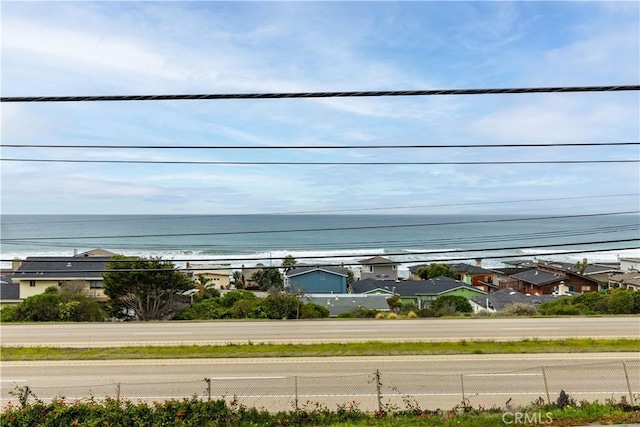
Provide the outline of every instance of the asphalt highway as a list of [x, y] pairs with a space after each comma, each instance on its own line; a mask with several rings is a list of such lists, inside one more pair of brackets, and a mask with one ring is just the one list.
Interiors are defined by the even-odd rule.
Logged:
[[376, 371], [380, 373], [382, 403], [403, 407], [410, 400], [425, 408], [450, 409], [465, 400], [474, 406], [513, 405], [529, 403], [540, 398], [555, 401], [562, 389], [576, 399], [590, 400], [629, 397], [629, 388], [634, 395], [640, 392], [640, 358], [638, 353], [590, 353], [585, 354], [555, 354], [373, 357], [220, 359], [4, 362], [1, 368], [2, 404], [15, 399], [9, 392], [28, 385], [38, 399], [47, 400], [63, 396], [67, 400], [112, 397], [119, 397], [137, 401], [153, 401], [194, 396], [218, 398], [235, 396], [242, 404], [274, 410], [288, 410], [297, 402], [299, 406], [321, 403], [335, 409], [336, 404], [356, 401], [361, 409], [374, 410], [378, 404]]
[[76, 323], [36, 324], [0, 324], [0, 338], [2, 346], [110, 347], [115, 346], [158, 345], [215, 345], [251, 343], [299, 343], [385, 341], [427, 342], [431, 341], [492, 340], [500, 341], [528, 339], [554, 339], [587, 337], [598, 338], [640, 338], [640, 317], [568, 317], [564, 318], [499, 318], [376, 320], [341, 320], [331, 319], [315, 321], [299, 320], [257, 321], [173, 322]]

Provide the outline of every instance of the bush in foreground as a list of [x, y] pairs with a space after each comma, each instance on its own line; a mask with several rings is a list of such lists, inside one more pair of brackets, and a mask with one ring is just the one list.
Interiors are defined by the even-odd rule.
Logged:
[[271, 413], [263, 409], [250, 408], [239, 404], [235, 398], [229, 402], [223, 399], [207, 401], [194, 397], [190, 399], [174, 400], [151, 404], [108, 399], [103, 402], [93, 400], [69, 403], [59, 400], [46, 404], [39, 401], [22, 406], [10, 405], [4, 408], [0, 422], [1, 427], [28, 426], [110, 426], [132, 427], [149, 426], [239, 426], [350, 426], [502, 426], [513, 419], [515, 413], [526, 413], [549, 426], [585, 424], [596, 421], [610, 423], [628, 423], [640, 421], [640, 407], [627, 404], [624, 400], [620, 403], [610, 402], [604, 404], [583, 402], [570, 406], [565, 404], [570, 397], [566, 396], [563, 401], [548, 405], [536, 403], [524, 408], [507, 408], [475, 409], [467, 405], [462, 405], [451, 411], [434, 411], [422, 410], [411, 400], [404, 401], [407, 406], [404, 410], [387, 406], [374, 413], [363, 412], [355, 401], [345, 404], [338, 404], [334, 411], [321, 403], [305, 402], [296, 410]]

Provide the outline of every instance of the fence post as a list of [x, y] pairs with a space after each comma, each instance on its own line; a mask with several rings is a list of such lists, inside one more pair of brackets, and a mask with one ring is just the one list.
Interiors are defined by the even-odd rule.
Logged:
[[381, 385], [382, 387], [380, 372], [379, 370], [376, 370], [375, 375], [376, 387], [377, 397], [378, 411], [382, 413], [382, 400]]
[[295, 395], [294, 405], [295, 403], [295, 410], [297, 413], [299, 409], [298, 402], [299, 404], [298, 392], [298, 375], [294, 376]]
[[209, 378], [205, 377], [204, 380], [207, 384], [207, 392], [208, 400], [210, 403], [211, 399], [211, 378]]
[[116, 397], [118, 401], [120, 400], [121, 392], [121, 384], [120, 382], [116, 384]]
[[464, 388], [464, 384], [463, 375], [465, 374], [460, 374], [461, 386], [462, 398], [462, 402], [463, 406], [466, 406], [465, 392]]
[[27, 384], [21, 391], [21, 393], [19, 397], [20, 403], [23, 408], [27, 406], [29, 394], [31, 394], [31, 390]]
[[547, 380], [546, 373], [544, 366], [541, 367], [544, 382], [547, 399], [547, 404], [551, 404], [550, 397], [549, 389]]
[[635, 405], [631, 387], [627, 370], [626, 365], [626, 364], [623, 360], [623, 367], [625, 375], [626, 381], [630, 399], [630, 403], [631, 405]]

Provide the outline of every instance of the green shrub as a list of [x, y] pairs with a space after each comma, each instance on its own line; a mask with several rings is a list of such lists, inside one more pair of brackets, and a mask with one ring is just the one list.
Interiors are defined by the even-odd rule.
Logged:
[[369, 309], [361, 307], [358, 307], [352, 311], [353, 317], [358, 318], [375, 318], [379, 311], [374, 309]]
[[432, 315], [426, 317], [438, 317], [448, 315], [453, 315], [461, 313], [473, 313], [473, 308], [466, 297], [454, 295], [445, 295], [438, 298], [429, 305], [428, 312]]
[[607, 313], [612, 314], [632, 314], [634, 311], [634, 297], [632, 291], [625, 289], [615, 289], [610, 294], [606, 296], [607, 304]]
[[304, 319], [326, 318], [329, 317], [330, 311], [325, 307], [315, 303], [307, 303], [302, 306], [301, 311], [300, 317]]
[[2, 307], [0, 311], [0, 322], [11, 322], [16, 321], [16, 313], [18, 309], [18, 305], [7, 305]]
[[501, 314], [509, 316], [532, 316], [537, 314], [537, 310], [536, 307], [530, 304], [520, 303], [510, 303], [512, 304], [507, 304], [501, 312]]
[[219, 301], [220, 305], [224, 307], [231, 308], [236, 302], [241, 300], [256, 301], [259, 299], [253, 292], [245, 290], [234, 290], [224, 294]]

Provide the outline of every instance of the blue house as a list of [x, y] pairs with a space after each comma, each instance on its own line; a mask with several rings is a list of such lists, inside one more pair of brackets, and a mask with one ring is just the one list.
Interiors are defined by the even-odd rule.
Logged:
[[347, 273], [342, 267], [316, 266], [299, 266], [288, 271], [285, 276], [285, 289], [290, 292], [295, 293], [299, 292], [306, 293], [331, 293], [342, 294], [347, 292]]

